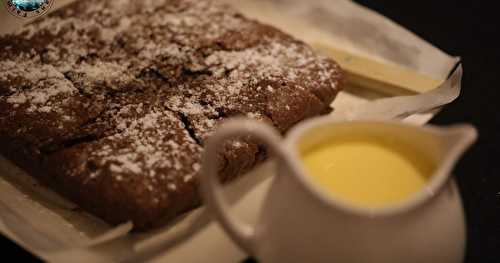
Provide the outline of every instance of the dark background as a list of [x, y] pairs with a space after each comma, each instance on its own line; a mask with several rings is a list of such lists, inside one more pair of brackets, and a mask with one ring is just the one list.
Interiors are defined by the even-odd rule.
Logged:
[[[461, 122], [472, 123], [479, 128], [480, 136], [478, 143], [465, 156], [454, 172], [457, 178], [463, 198], [467, 221], [467, 245], [466, 262], [500, 262], [500, 176], [497, 166], [500, 160], [499, 138], [495, 135], [500, 133], [500, 117], [497, 113], [497, 106], [500, 99], [500, 92], [496, 89], [500, 87], [500, 41], [496, 39], [500, 34], [500, 11], [495, 6], [495, 1], [454, 1], [450, 0], [428, 1], [381, 0], [358, 0], [356, 1], [387, 16], [448, 53], [462, 57], [465, 71], [462, 96], [438, 115], [432, 122], [436, 124], [447, 124]], [[2, 259], [14, 258], [18, 261], [36, 260], [17, 246], [0, 236]]]

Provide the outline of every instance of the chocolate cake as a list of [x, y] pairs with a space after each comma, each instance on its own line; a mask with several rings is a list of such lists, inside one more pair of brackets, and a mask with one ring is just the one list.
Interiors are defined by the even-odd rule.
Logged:
[[[315, 55], [309, 46], [274, 28], [246, 18], [226, 5], [206, 0], [87, 0], [74, 3], [24, 27], [16, 33], [0, 37], [0, 152], [40, 181], [111, 224], [116, 224], [131, 220], [138, 231], [164, 224], [178, 215], [200, 204], [197, 188], [203, 144], [221, 122], [234, 116], [247, 116], [273, 125], [283, 133], [302, 119], [329, 112], [331, 103], [342, 86], [342, 72], [332, 60]], [[238, 138], [226, 143], [219, 153], [221, 179], [227, 181], [247, 171], [266, 157], [265, 149], [249, 138]]]

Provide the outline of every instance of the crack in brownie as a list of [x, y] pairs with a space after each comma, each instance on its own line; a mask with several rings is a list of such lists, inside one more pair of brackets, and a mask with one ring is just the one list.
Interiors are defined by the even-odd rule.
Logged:
[[[14, 33], [0, 38], [0, 152], [32, 175], [92, 213], [113, 224], [132, 220], [136, 230], [143, 230], [163, 224], [177, 215], [199, 205], [200, 201], [197, 191], [203, 143], [221, 122], [233, 116], [247, 116], [273, 125], [283, 133], [302, 119], [329, 112], [331, 103], [342, 86], [342, 74], [338, 65], [329, 59], [315, 55], [310, 47], [274, 28], [246, 18], [225, 5], [207, 0], [87, 0], [74, 3]], [[221, 179], [227, 181], [249, 170], [266, 157], [264, 148], [249, 138], [238, 138], [226, 143], [219, 153]]]

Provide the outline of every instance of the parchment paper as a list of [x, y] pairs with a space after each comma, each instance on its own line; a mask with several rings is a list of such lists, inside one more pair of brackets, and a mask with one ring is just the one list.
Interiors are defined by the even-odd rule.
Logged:
[[[75, 205], [40, 185], [21, 170], [0, 156], [0, 232], [7, 236], [32, 253], [48, 261], [61, 262], [108, 262], [112, 261], [131, 262], [140, 261], [163, 262], [203, 262], [207, 260], [218, 262], [236, 262], [244, 257], [243, 253], [229, 240], [218, 226], [210, 220], [209, 214], [202, 208], [186, 214], [175, 222], [157, 230], [141, 234], [129, 233], [132, 228], [131, 222], [113, 227], [82, 211]], [[348, 0], [317, 0], [313, 1], [291, 0], [244, 0], [240, 1], [218, 0], [228, 2], [250, 17], [272, 24], [307, 42], [320, 42], [367, 56], [386, 63], [396, 64], [444, 81], [459, 59], [451, 57], [384, 17]], [[332, 106], [336, 109], [331, 118], [351, 119], [368, 118], [396, 118], [422, 125], [432, 117], [433, 113], [417, 114], [438, 108], [452, 101], [459, 95], [462, 70], [459, 66], [448, 80], [437, 90], [419, 96], [386, 98], [382, 95], [366, 90], [349, 90], [341, 94]], [[272, 179], [273, 165], [272, 160], [260, 166], [227, 188], [228, 199], [234, 204], [234, 212], [244, 220], [256, 222], [260, 205]], [[0, 34], [11, 32], [27, 21], [16, 18], [7, 13], [2, 4], [0, 15]], [[56, 7], [66, 4], [70, 0], [60, 0], [55, 3]]]

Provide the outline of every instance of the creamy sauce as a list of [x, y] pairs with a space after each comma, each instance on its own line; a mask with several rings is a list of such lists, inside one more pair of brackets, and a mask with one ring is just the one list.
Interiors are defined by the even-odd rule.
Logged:
[[366, 136], [353, 138], [338, 138], [320, 146], [311, 149], [302, 154], [302, 159], [305, 165], [306, 171], [312, 179], [323, 187], [328, 192], [339, 198], [367, 207], [379, 207], [396, 203], [403, 201], [421, 190], [427, 182], [429, 177], [434, 170], [435, 164], [427, 158], [409, 148], [390, 140]]

